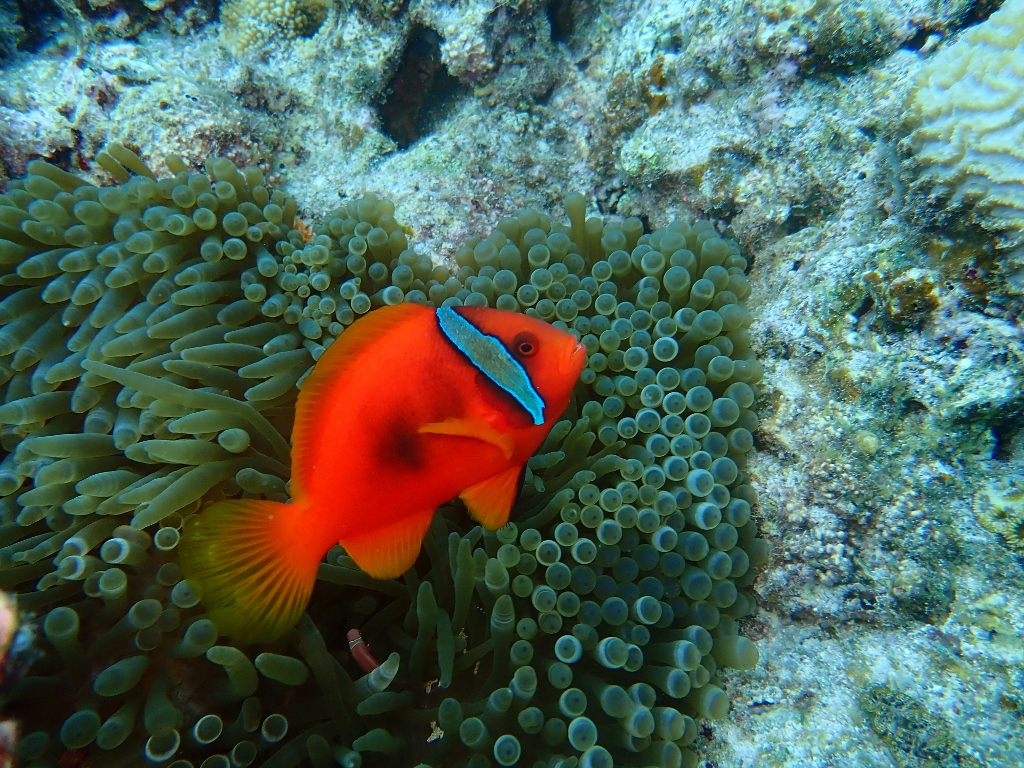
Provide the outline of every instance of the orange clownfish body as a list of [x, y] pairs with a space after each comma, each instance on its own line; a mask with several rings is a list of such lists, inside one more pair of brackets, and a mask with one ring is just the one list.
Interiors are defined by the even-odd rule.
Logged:
[[402, 304], [373, 311], [349, 327], [327, 351], [304, 382], [297, 402], [292, 441], [291, 504], [249, 500], [219, 502], [189, 521], [179, 546], [182, 568], [222, 633], [243, 641], [270, 641], [292, 628], [307, 604], [323, 554], [338, 541], [362, 570], [377, 578], [395, 578], [413, 566], [436, 507], [459, 495], [474, 518], [491, 531], [506, 524], [517, 496], [525, 466], [564, 410], [585, 362], [585, 351], [573, 336], [544, 322], [517, 313], [477, 307], [439, 308]]

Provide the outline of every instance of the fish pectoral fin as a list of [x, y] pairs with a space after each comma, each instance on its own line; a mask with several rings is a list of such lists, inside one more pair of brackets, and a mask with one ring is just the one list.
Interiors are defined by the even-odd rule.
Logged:
[[473, 519], [489, 530], [496, 530], [507, 524], [511, 513], [520, 492], [525, 465], [511, 467], [464, 490], [460, 495]]
[[448, 418], [443, 421], [425, 424], [418, 428], [418, 432], [422, 434], [438, 434], [465, 437], [479, 440], [493, 445], [500, 449], [507, 460], [514, 454], [515, 445], [513, 439], [507, 434], [498, 431], [484, 420], [477, 418]]
[[435, 510], [432, 508], [407, 516], [360, 534], [347, 536], [340, 541], [346, 552], [364, 572], [376, 579], [390, 579], [399, 577], [411, 568], [418, 556]]

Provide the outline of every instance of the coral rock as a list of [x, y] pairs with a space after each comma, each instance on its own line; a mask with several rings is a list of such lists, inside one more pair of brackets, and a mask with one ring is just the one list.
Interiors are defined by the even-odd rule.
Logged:
[[[922, 70], [908, 104], [919, 124], [911, 139], [923, 171], [923, 179], [936, 185], [935, 192], [951, 206], [972, 205], [985, 228], [1003, 233], [1009, 245], [1024, 244], [1024, 0], [1009, 0], [986, 21], [966, 32], [960, 40], [935, 55]], [[1018, 251], [1007, 261], [1010, 280], [1018, 291], [1024, 291], [1024, 252]]]

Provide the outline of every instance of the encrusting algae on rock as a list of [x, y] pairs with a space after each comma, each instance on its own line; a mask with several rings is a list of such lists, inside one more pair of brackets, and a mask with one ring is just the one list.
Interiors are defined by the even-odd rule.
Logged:
[[[267, 187], [260, 173], [212, 158], [202, 174], [169, 157], [170, 176], [157, 178], [131, 151], [113, 145], [101, 162], [119, 183], [101, 188], [39, 161], [0, 198], [0, 365], [4, 403], [0, 408], [0, 587], [15, 592], [20, 610], [39, 623], [38, 655], [22, 678], [5, 686], [0, 703], [23, 723], [19, 763], [36, 768], [85, 760], [91, 765], [252, 766], [402, 765], [695, 766], [696, 717], [724, 718], [730, 706], [718, 670], [754, 667], [759, 656], [736, 622], [756, 609], [748, 588], [768, 553], [750, 513], [757, 499], [744, 470], [758, 420], [752, 408], [762, 371], [749, 347], [746, 259], [707, 222], [677, 223], [648, 234], [640, 221], [587, 218], [581, 195], [567, 197], [568, 225], [527, 208], [457, 250], [457, 274], [412, 251], [389, 203], [368, 195], [331, 211], [309, 239], [293, 227], [295, 201]], [[294, 630], [272, 644], [245, 648], [223, 643], [177, 563], [182, 524], [204, 506], [225, 499], [289, 500], [289, 441], [298, 387], [321, 354], [362, 314], [403, 301], [442, 307], [487, 306], [526, 313], [579, 336], [589, 358], [567, 408], [526, 468], [523, 492], [508, 525], [492, 533], [471, 525], [457, 501], [434, 514], [418, 563], [399, 580], [370, 579], [337, 545], [326, 554], [312, 600]], [[374, 655], [348, 653], [352, 629]]]

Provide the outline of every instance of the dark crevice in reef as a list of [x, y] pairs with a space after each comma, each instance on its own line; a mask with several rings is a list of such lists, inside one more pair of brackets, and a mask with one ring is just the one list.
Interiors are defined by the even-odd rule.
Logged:
[[784, 223], [786, 235], [792, 235], [800, 231], [809, 226], [809, 217], [806, 209], [802, 206], [794, 206], [791, 210], [790, 214], [786, 219]]
[[1023, 429], [1020, 415], [1016, 414], [993, 424], [992, 433], [994, 440], [992, 451], [992, 458], [998, 461], [1009, 461], [1020, 448], [1020, 437]]
[[977, 0], [967, 11], [964, 15], [959, 24], [951, 25], [950, 32], [960, 29], [976, 25], [987, 20], [991, 14], [1000, 8], [1002, 4], [1002, 0]]
[[820, 189], [811, 188], [803, 200], [794, 202], [784, 223], [784, 230], [786, 235], [793, 235], [810, 226], [819, 226], [833, 214], [833, 207], [829, 202], [827, 192]]
[[903, 42], [899, 47], [905, 50], [918, 51], [922, 49], [934, 31], [926, 27], [921, 27], [910, 37]]
[[17, 43], [17, 50], [29, 52], [35, 52], [50, 40], [60, 28], [62, 16], [59, 8], [53, 0], [17, 0], [15, 4], [18, 12], [17, 22], [23, 30]]
[[555, 87], [555, 83], [551, 83], [549, 87], [542, 93], [535, 98], [535, 103], [542, 106], [546, 106], [550, 101], [554, 93]]
[[928, 409], [925, 404], [918, 400], [912, 398], [906, 400], [903, 404], [903, 417], [910, 417], [923, 416], [928, 413]]
[[858, 320], [869, 312], [874, 308], [875, 302], [872, 295], [868, 294], [864, 298], [860, 306], [851, 313]]
[[574, 30], [574, 19], [571, 6], [571, 0], [549, 0], [545, 8], [546, 13], [550, 26], [552, 41], [556, 43], [568, 43]]
[[466, 87], [447, 72], [441, 60], [439, 35], [429, 28], [417, 26], [410, 33], [399, 64], [386, 89], [384, 98], [379, 107], [383, 130], [403, 150], [423, 136], [433, 131], [437, 124], [445, 118], [459, 98], [466, 93]]
[[73, 132], [76, 138], [75, 146], [55, 149], [49, 156], [36, 158], [43, 160], [62, 169], [72, 172], [76, 170], [73, 166], [75, 165], [76, 152], [80, 149], [82, 138], [80, 132]]

